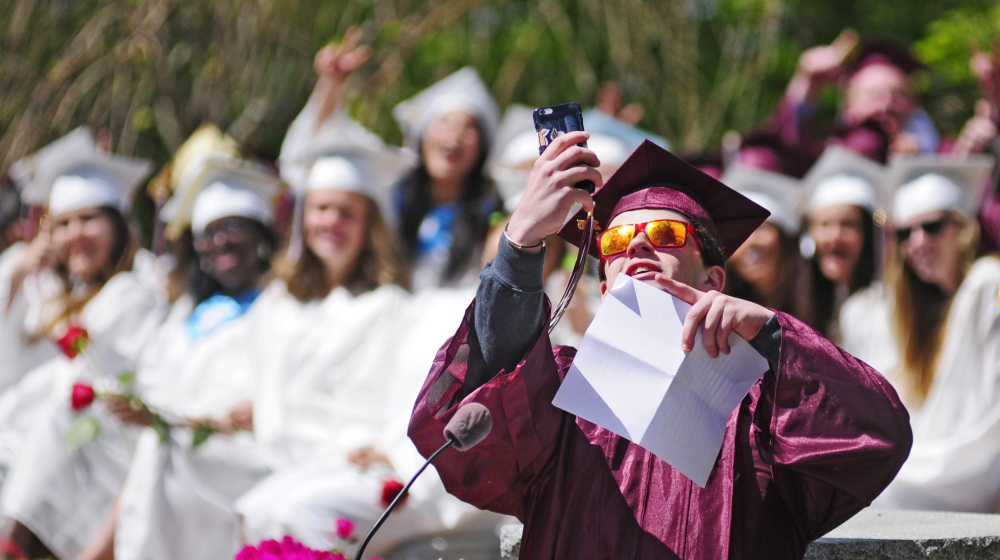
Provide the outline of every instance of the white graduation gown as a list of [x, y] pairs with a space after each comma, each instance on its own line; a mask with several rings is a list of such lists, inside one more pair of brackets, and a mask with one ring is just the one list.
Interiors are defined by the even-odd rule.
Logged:
[[[27, 525], [61, 559], [74, 557], [93, 539], [124, 480], [135, 433], [105, 412], [100, 402], [81, 412], [75, 414], [70, 408], [72, 385], [78, 381], [90, 383], [99, 391], [111, 389], [115, 384], [114, 377], [135, 366], [140, 350], [158, 325], [166, 308], [165, 297], [128, 271], [113, 276], [84, 308], [77, 321], [90, 335], [89, 354], [95, 357], [99, 371], [95, 371], [84, 355], [69, 359], [60, 354], [37, 367], [1, 398], [5, 438], [17, 452], [0, 497], [0, 512]], [[97, 438], [76, 449], [70, 447], [65, 440], [67, 430], [77, 414], [92, 415], [102, 427]]]
[[[255, 409], [255, 426], [261, 439], [276, 456], [277, 471], [239, 500], [237, 507], [243, 517], [248, 543], [290, 535], [315, 549], [329, 549], [336, 519], [344, 516], [357, 524], [356, 536], [361, 539], [382, 512], [381, 496], [384, 477], [392, 474], [405, 480], [424, 462], [406, 436], [406, 426], [417, 394], [438, 347], [458, 325], [473, 294], [471, 290], [431, 292], [410, 298], [397, 289], [385, 287], [354, 298], [338, 289], [314, 309], [301, 313], [311, 317], [305, 320], [288, 316], [289, 324], [300, 323], [307, 333], [286, 359], [274, 361], [269, 373], [277, 384], [272, 390], [262, 390], [260, 406]], [[369, 546], [368, 553], [377, 556], [409, 537], [448, 531], [493, 528], [500, 517], [469, 506], [448, 495], [433, 469], [429, 469]], [[364, 470], [346, 462], [348, 453], [369, 444], [388, 454], [395, 472], [385, 465]]]
[[[163, 443], [152, 429], [144, 429], [136, 449], [121, 495], [114, 547], [117, 560], [210, 560], [231, 558], [240, 543], [238, 520], [232, 508], [232, 501], [267, 473], [251, 434], [244, 432], [229, 435], [215, 434], [196, 449], [191, 448], [191, 430], [173, 429], [169, 440]], [[150, 406], [176, 417], [193, 418], [225, 415], [240, 403], [252, 400], [258, 384], [247, 361], [249, 318], [260, 301], [255, 302], [246, 315], [232, 320], [196, 341], [191, 340], [183, 323], [194, 307], [186, 296], [177, 302], [153, 343], [142, 355], [137, 380], [139, 393]]]
[[25, 321], [29, 303], [22, 289], [12, 301], [10, 297], [14, 264], [20, 259], [27, 247], [24, 242], [13, 245], [0, 254], [0, 394], [17, 384], [28, 372], [59, 353], [57, 347], [47, 340], [34, 338], [25, 329]]
[[841, 315], [844, 337], [843, 348], [880, 370], [897, 387], [911, 415], [914, 443], [908, 459], [895, 479], [872, 505], [882, 508], [986, 512], [997, 511], [1000, 504], [1000, 298], [1000, 259], [986, 257], [976, 261], [954, 296], [947, 318], [946, 330], [933, 383], [923, 404], [915, 405], [898, 381], [901, 361], [891, 336], [889, 320], [892, 303], [888, 290], [880, 288], [854, 296], [846, 303]]

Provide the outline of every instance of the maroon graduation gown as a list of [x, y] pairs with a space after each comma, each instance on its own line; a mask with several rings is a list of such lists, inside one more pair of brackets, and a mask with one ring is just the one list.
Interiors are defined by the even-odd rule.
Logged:
[[469, 314], [456, 335], [441, 348], [413, 412], [408, 434], [425, 457], [444, 443], [443, 427], [463, 402], [480, 402], [490, 410], [494, 421], [492, 431], [480, 445], [464, 453], [450, 448], [434, 462], [449, 492], [478, 507], [516, 516], [525, 524], [520, 559], [800, 559], [808, 543], [834, 528], [871, 502], [895, 475], [909, 452], [911, 437], [908, 416], [893, 389], [878, 372], [839, 349], [796, 318], [778, 312], [782, 330], [778, 371], [765, 373], [728, 419], [722, 450], [704, 489], [641, 447], [609, 431], [552, 406], [551, 401], [574, 356], [575, 348], [551, 346], [545, 332], [541, 335], [514, 371], [502, 373], [459, 401], [468, 359]]

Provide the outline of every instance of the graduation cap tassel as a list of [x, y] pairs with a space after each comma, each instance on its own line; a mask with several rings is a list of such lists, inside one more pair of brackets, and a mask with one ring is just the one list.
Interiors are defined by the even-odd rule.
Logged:
[[587, 216], [577, 258], [572, 272], [567, 283], [564, 293], [559, 302], [553, 310], [551, 316], [548, 331], [551, 334], [565, 312], [574, 294], [578, 283], [583, 274], [594, 232], [594, 218], [591, 211]]

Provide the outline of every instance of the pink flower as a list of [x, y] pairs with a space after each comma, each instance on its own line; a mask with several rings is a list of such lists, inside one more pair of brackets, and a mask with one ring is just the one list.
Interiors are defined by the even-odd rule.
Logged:
[[344, 518], [338, 518], [336, 521], [336, 528], [335, 535], [341, 539], [348, 540], [352, 539], [355, 527], [355, 523], [348, 519]]
[[[383, 483], [383, 487], [381, 496], [381, 500], [383, 507], [388, 507], [404, 488], [404, 484], [396, 478], [387, 478]], [[405, 502], [406, 496], [400, 500], [400, 505]]]
[[63, 337], [56, 341], [57, 344], [64, 355], [71, 359], [75, 358], [87, 345], [89, 340], [89, 335], [85, 328], [76, 325], [71, 325], [67, 330]]
[[289, 536], [285, 536], [280, 542], [275, 540], [264, 540], [256, 547], [248, 545], [236, 553], [235, 560], [347, 560], [342, 554], [336, 554], [326, 551], [320, 551], [312, 549], [306, 546]]
[[73, 385], [71, 397], [71, 407], [73, 411], [79, 411], [86, 408], [92, 404], [96, 397], [96, 394], [93, 388], [89, 385], [82, 383], [77, 383]]

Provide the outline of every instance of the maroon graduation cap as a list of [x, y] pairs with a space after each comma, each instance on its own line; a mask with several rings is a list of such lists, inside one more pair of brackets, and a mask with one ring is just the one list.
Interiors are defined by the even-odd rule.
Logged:
[[[734, 190], [692, 166], [668, 151], [647, 140], [643, 142], [593, 196], [595, 203], [595, 233], [604, 230], [615, 216], [626, 211], [649, 208], [673, 210], [687, 216], [694, 223], [705, 227], [718, 243], [727, 259], [769, 216], [769, 212]], [[559, 231], [559, 235], [576, 246], [580, 245], [585, 212], [580, 211]], [[590, 254], [599, 258], [598, 249], [595, 243], [591, 245]]]
[[899, 43], [882, 39], [874, 39], [866, 42], [860, 49], [854, 63], [849, 70], [849, 75], [856, 73], [865, 67], [877, 64], [887, 64], [898, 68], [908, 76], [918, 71], [927, 69], [926, 65], [919, 61], [907, 47]]
[[750, 167], [782, 174], [797, 178], [803, 177], [818, 158], [822, 150], [821, 146], [804, 143], [792, 145], [782, 140], [781, 136], [777, 132], [759, 129], [746, 134], [741, 141], [737, 161]]
[[840, 124], [834, 131], [827, 144], [841, 145], [857, 153], [884, 164], [888, 161], [891, 144], [889, 136], [881, 125], [873, 119], [869, 119], [859, 124], [851, 126]]

